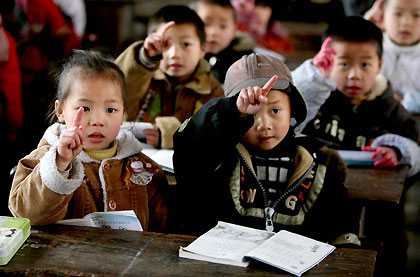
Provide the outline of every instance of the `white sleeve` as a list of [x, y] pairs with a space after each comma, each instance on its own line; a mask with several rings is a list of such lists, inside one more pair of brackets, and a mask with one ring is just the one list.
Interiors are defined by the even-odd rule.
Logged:
[[332, 77], [325, 78], [321, 75], [317, 67], [312, 64], [312, 58], [306, 61], [292, 72], [293, 81], [296, 87], [302, 95], [307, 104], [308, 114], [304, 122], [299, 125], [296, 129], [297, 132], [301, 132], [309, 121], [313, 119], [322, 105], [327, 100], [330, 95], [331, 91], [335, 90], [336, 86], [335, 82], [330, 78]]
[[408, 138], [399, 135], [393, 134], [386, 134], [376, 138], [373, 142], [371, 147], [386, 146], [392, 146], [398, 148], [401, 154], [401, 158], [398, 164], [406, 164], [410, 166], [408, 173], [408, 178], [420, 172], [420, 148], [418, 144], [414, 141]]

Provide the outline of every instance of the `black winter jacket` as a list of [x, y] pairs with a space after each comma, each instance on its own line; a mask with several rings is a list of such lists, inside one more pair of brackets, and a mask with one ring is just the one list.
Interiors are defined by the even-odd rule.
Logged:
[[[251, 178], [247, 185], [257, 189], [255, 205], [248, 205], [241, 195], [244, 185], [240, 177], [240, 169], [241, 165], [248, 169], [248, 176], [254, 174], [247, 149], [241, 142], [241, 137], [253, 126], [253, 116], [241, 118], [236, 107], [236, 97], [213, 99], [206, 104], [191, 118], [183, 123], [174, 136], [174, 165], [178, 189], [177, 201], [178, 213], [185, 229], [184, 232], [199, 235], [216, 225], [219, 220], [259, 229], [266, 229], [266, 222], [264, 211], [264, 203], [261, 199], [263, 193], [256, 180]], [[329, 241], [345, 233], [357, 233], [357, 214], [352, 212], [344, 185], [346, 171], [344, 163], [335, 151], [324, 147], [314, 140], [307, 138], [292, 138], [293, 148], [295, 152], [295, 168], [286, 188], [274, 209], [274, 232], [284, 229], [324, 241]]]

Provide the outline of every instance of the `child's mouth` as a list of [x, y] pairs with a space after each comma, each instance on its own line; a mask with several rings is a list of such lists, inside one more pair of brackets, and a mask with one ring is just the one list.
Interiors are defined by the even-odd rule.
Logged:
[[103, 134], [99, 133], [93, 133], [89, 135], [88, 136], [89, 140], [92, 142], [93, 142], [97, 143], [102, 141], [106, 138], [105, 137]]
[[347, 91], [351, 94], [355, 94], [359, 93], [361, 89], [359, 87], [355, 87], [351, 86], [353, 87], [347, 87]]
[[179, 64], [173, 64], [169, 66], [171, 67], [170, 68], [173, 70], [179, 70], [182, 66]]
[[260, 140], [260, 142], [265, 143], [270, 141], [273, 137], [272, 136], [268, 136], [266, 137], [262, 137], [258, 140]]
[[408, 31], [402, 31], [399, 33], [403, 36], [410, 36], [410, 32]]

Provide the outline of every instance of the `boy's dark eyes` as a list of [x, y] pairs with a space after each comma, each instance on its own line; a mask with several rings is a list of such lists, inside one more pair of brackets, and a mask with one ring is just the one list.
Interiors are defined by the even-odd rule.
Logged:
[[114, 108], [108, 108], [107, 111], [109, 113], [113, 113], [117, 110]]
[[187, 47], [191, 45], [192, 44], [188, 42], [184, 42], [183, 45], [185, 47]]
[[83, 106], [84, 113], [85, 112], [90, 111], [90, 108], [85, 106]]
[[347, 67], [348, 65], [348, 63], [340, 63], [339, 65], [343, 67]]
[[276, 114], [280, 112], [280, 109], [275, 108], [273, 109], [272, 110], [272, 114]]

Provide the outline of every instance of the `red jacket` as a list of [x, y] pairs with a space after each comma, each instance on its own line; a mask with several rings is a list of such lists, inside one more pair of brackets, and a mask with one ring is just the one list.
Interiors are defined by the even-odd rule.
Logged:
[[0, 50], [2, 58], [0, 61], [0, 96], [1, 100], [0, 113], [0, 118], [6, 118], [8, 127], [15, 130], [22, 125], [23, 115], [21, 100], [21, 75], [15, 42], [12, 36], [0, 24]]
[[26, 14], [27, 22], [21, 26], [19, 34], [19, 46], [21, 49], [20, 60], [21, 68], [26, 70], [23, 76], [23, 83], [26, 84], [30, 82], [38, 71], [47, 69], [49, 64], [49, 60], [61, 59], [73, 49], [80, 47], [80, 41], [72, 28], [67, 24], [61, 11], [52, 0], [32, 0], [27, 2], [26, 10], [21, 10], [19, 13]]

